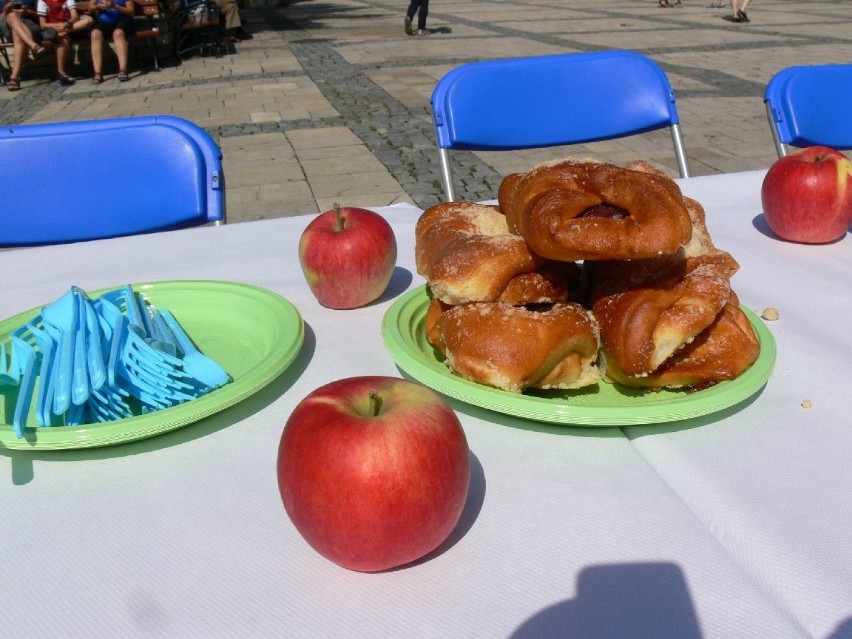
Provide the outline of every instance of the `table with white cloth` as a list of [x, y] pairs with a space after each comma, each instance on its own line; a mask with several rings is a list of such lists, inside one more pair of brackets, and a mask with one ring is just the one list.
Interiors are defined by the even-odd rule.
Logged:
[[0, 637], [511, 637], [524, 638], [577, 637], [852, 637], [852, 388], [847, 367], [852, 359], [852, 239], [815, 247], [783, 242], [772, 237], [761, 217], [760, 171], [679, 180], [683, 192], [704, 204], [710, 235], [742, 265], [732, 282], [742, 304], [757, 313], [774, 306], [781, 318], [766, 324], [777, 342], [777, 364], [764, 388], [731, 408], [690, 420], [628, 427], [586, 427], [534, 422], [448, 399], [461, 420], [471, 451], [472, 475], [468, 499], [457, 529], [435, 553], [405, 568], [373, 574], [345, 570], [320, 556], [299, 535], [283, 510], [276, 479], [276, 456], [282, 429], [294, 406], [315, 388], [340, 378], [365, 375], [405, 376], [382, 343], [382, 318], [403, 293], [424, 283], [414, 267], [414, 226], [420, 211], [409, 204], [375, 208], [393, 225], [399, 248], [397, 267], [386, 295], [367, 307], [344, 311], [323, 308], [310, 293], [298, 264], [297, 242], [311, 215], [75, 244], [0, 251], [0, 317], [11, 316], [54, 300], [74, 285], [91, 291], [131, 283], [183, 280], [222, 280], [263, 287], [292, 301], [304, 320], [305, 340], [298, 357], [279, 378], [233, 407], [165, 434], [115, 446], [69, 450], [0, 450], [0, 591], [4, 608]]

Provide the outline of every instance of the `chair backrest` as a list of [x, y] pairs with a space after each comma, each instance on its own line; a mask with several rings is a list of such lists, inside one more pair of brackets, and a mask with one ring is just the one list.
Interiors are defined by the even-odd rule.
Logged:
[[159, 115], [101, 120], [6, 126], [0, 128], [0, 174], [2, 178], [2, 196], [0, 200], [0, 247], [63, 243], [143, 233], [225, 222], [225, 188], [220, 149], [208, 133], [190, 121], [175, 117]]
[[770, 127], [778, 156], [782, 157], [788, 153], [788, 146], [801, 147], [824, 145], [840, 150], [852, 149], [852, 68], [852, 64], [832, 64], [790, 67], [780, 71], [772, 77], [765, 90], [764, 99]]
[[671, 131], [679, 171], [682, 177], [689, 177], [689, 170], [679, 124], [674, 91], [662, 69], [650, 58], [632, 51], [608, 51], [493, 60], [464, 64], [452, 70], [438, 81], [431, 99], [445, 199], [455, 200], [448, 150], [514, 150], [583, 143], [623, 137], [668, 127]]

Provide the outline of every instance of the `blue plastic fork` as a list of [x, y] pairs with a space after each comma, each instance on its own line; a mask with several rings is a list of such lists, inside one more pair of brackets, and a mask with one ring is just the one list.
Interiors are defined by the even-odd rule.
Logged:
[[27, 332], [25, 326], [12, 331], [11, 339], [13, 347], [16, 351], [19, 369], [21, 373], [17, 399], [13, 416], [13, 428], [17, 438], [23, 438], [35, 386], [36, 374], [36, 367], [38, 355], [34, 347], [23, 337]]
[[192, 377], [211, 389], [217, 388], [229, 382], [230, 377], [223, 367], [197, 349], [193, 342], [170, 312], [164, 308], [160, 313], [166, 324], [171, 331], [181, 352], [184, 370]]
[[16, 349], [12, 343], [8, 359], [6, 341], [0, 344], [0, 385], [18, 386], [20, 382], [20, 373]]
[[112, 333], [110, 363], [107, 369], [108, 377], [111, 385], [123, 388], [152, 409], [164, 408], [194, 398], [194, 394], [184, 392], [193, 388], [188, 382], [189, 375], [183, 370], [183, 361], [163, 351], [154, 348], [139, 330], [139, 323], [132, 329], [130, 318], [126, 318], [119, 307], [103, 296], [95, 304], [99, 306], [103, 316], [111, 327]]
[[28, 323], [26, 327], [35, 340], [39, 354], [40, 366], [38, 375], [40, 379], [38, 393], [36, 400], [36, 412], [38, 423], [43, 426], [51, 426], [53, 422], [53, 400], [59, 374], [59, 366], [57, 360], [60, 356], [58, 347], [59, 331], [55, 327], [43, 322], [42, 316], [38, 315]]
[[103, 336], [97, 314], [90, 298], [83, 292], [80, 296], [83, 320], [85, 327], [85, 337], [87, 369], [91, 391], [99, 390], [106, 381], [106, 367], [102, 345]]
[[73, 290], [68, 290], [64, 295], [42, 309], [42, 316], [45, 323], [58, 330], [58, 352], [53, 364], [56, 369], [54, 377], [55, 383], [52, 410], [55, 415], [61, 415], [69, 408], [72, 402], [72, 387], [74, 372], [75, 346], [78, 320], [77, 301]]

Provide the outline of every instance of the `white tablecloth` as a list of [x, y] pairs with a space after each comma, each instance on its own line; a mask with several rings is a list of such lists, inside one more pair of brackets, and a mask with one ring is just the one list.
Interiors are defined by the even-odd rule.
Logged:
[[398, 268], [387, 295], [370, 307], [349, 311], [326, 310], [310, 295], [298, 265], [296, 240], [311, 217], [289, 218], [74, 245], [0, 252], [0, 316], [5, 317], [53, 300], [74, 284], [90, 290], [133, 282], [184, 279], [218, 279], [254, 284], [279, 293], [295, 304], [306, 322], [306, 345], [284, 376], [245, 402], [196, 424], [148, 440], [107, 448], [61, 452], [0, 450], [0, 588], [4, 610], [0, 634], [17, 637], [631, 637], [852, 637], [852, 463], [852, 402], [846, 368], [852, 356], [846, 325], [852, 312], [852, 246], [848, 237], [834, 245], [802, 247], [768, 237], [760, 218], [760, 172], [691, 179], [681, 183], [685, 192], [705, 204], [712, 237], [742, 263], [733, 283], [743, 304], [757, 311], [773, 305], [782, 317], [770, 325], [779, 349], [776, 369], [765, 389], [750, 402], [711, 417], [657, 426], [597, 429], [534, 424], [450, 401], [462, 420], [472, 453], [473, 475], [468, 504], [454, 536], [427, 560], [384, 574], [360, 574], [333, 565], [310, 549], [287, 519], [276, 488], [275, 461], [281, 430], [294, 405], [314, 388], [341, 377], [372, 374], [402, 375], [381, 343], [381, 317], [402, 292], [422, 283], [413, 265], [413, 227], [419, 211], [406, 205], [378, 209], [393, 225], [399, 245]]

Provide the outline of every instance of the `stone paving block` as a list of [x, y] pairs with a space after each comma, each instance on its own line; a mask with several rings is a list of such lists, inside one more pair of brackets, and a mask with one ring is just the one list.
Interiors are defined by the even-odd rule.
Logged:
[[344, 201], [344, 196], [327, 198], [317, 198], [317, 211], [320, 212], [330, 210], [335, 203], [343, 204], [356, 207], [375, 208], [401, 203], [416, 204], [407, 194], [397, 191], [382, 192], [374, 191], [370, 191], [366, 193], [347, 193]]
[[335, 127], [331, 128], [322, 128], [291, 131], [287, 135], [297, 152], [304, 150], [308, 151], [322, 148], [347, 147], [354, 145], [362, 145], [361, 140], [350, 130], [344, 127]]
[[308, 176], [311, 187], [317, 199], [341, 197], [352, 195], [368, 195], [372, 193], [399, 193], [404, 192], [401, 188], [385, 169], [354, 174]]

